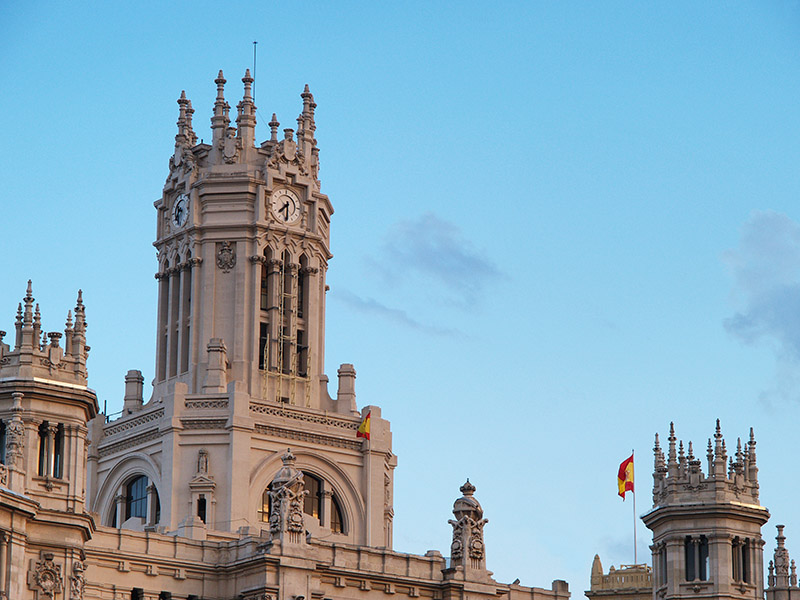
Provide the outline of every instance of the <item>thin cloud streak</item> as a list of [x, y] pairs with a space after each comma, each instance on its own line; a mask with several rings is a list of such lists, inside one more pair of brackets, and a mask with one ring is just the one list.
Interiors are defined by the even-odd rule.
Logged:
[[456, 296], [456, 304], [470, 305], [478, 301], [489, 283], [505, 278], [504, 274], [493, 264], [473, 247], [470, 241], [464, 238], [457, 226], [440, 218], [431, 212], [427, 212], [417, 218], [398, 222], [387, 233], [383, 247], [383, 257], [379, 266], [387, 279], [391, 281], [402, 281], [411, 276], [421, 276], [440, 285], [448, 294]]
[[365, 314], [369, 314], [401, 325], [405, 327], [431, 335], [445, 337], [464, 337], [463, 333], [454, 329], [438, 327], [424, 324], [412, 318], [403, 310], [389, 307], [372, 298], [363, 298], [349, 291], [339, 288], [333, 297], [341, 301], [355, 311]]

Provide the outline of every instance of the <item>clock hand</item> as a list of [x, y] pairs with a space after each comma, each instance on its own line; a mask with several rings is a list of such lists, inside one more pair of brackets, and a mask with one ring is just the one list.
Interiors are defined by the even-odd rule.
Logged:
[[288, 221], [289, 211], [289, 205], [288, 200], [280, 210], [280, 212], [285, 212], [284, 220]]

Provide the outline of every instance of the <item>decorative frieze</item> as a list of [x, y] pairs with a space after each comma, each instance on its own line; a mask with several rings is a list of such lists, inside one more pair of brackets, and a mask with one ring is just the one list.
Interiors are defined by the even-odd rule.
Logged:
[[293, 410], [284, 406], [277, 406], [252, 402], [249, 410], [253, 413], [269, 415], [330, 426], [355, 431], [358, 429], [358, 422], [335, 417], [328, 415], [311, 414], [299, 411]]
[[318, 434], [311, 433], [300, 430], [291, 430], [267, 425], [255, 424], [255, 432], [281, 438], [314, 443], [316, 444], [353, 450], [360, 450], [362, 445], [360, 439], [344, 439]]

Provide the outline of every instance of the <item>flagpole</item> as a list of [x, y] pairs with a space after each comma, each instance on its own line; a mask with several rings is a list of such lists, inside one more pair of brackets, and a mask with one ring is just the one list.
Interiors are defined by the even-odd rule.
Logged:
[[[634, 467], [633, 488], [632, 492], [633, 498], [633, 532], [634, 554], [634, 565], [638, 564], [637, 563], [637, 550], [636, 527], [636, 509], [635, 476], [635, 461], [634, 463]], [[632, 449], [632, 458], [635, 452]]]

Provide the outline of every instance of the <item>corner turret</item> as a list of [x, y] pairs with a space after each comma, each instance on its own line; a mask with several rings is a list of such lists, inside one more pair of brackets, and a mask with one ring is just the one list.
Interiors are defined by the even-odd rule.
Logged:
[[679, 442], [677, 451], [674, 425], [670, 424], [669, 447], [666, 462], [657, 437], [654, 445], [653, 508], [641, 518], [653, 532], [653, 554], [655, 598], [694, 598], [698, 597], [759, 598], [763, 595], [763, 559], [761, 527], [769, 518], [769, 511], [760, 505], [755, 450], [756, 441], [751, 428], [749, 441], [742, 447], [741, 440], [737, 441], [737, 449], [729, 462], [726, 445], [718, 419], [712, 441], [709, 437], [707, 452], [707, 474], [703, 473], [700, 459], [695, 456], [692, 442], [688, 443], [688, 452], [684, 455], [683, 442]]

